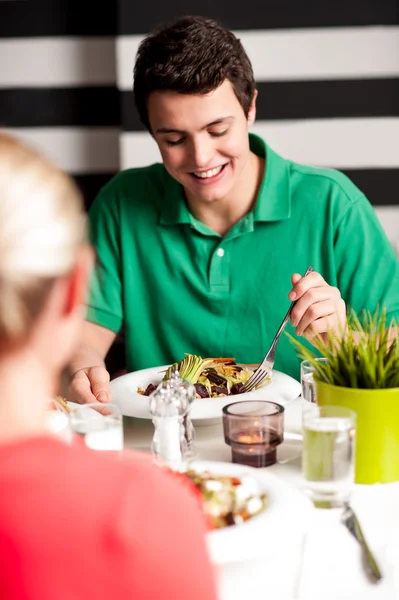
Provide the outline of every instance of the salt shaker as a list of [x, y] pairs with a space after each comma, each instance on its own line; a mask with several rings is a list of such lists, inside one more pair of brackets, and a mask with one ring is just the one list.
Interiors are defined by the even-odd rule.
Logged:
[[178, 371], [173, 371], [170, 381], [179, 394], [184, 396], [187, 400], [188, 405], [186, 413], [183, 418], [184, 435], [186, 443], [186, 458], [192, 458], [196, 455], [195, 448], [195, 431], [190, 418], [190, 413], [192, 404], [196, 397], [196, 393], [195, 386], [186, 380], [181, 378]]
[[155, 429], [152, 446], [152, 451], [156, 461], [167, 465], [175, 470], [184, 470], [191, 453], [185, 433], [185, 420], [189, 412], [190, 398], [190, 391], [178, 375], [174, 374], [172, 378], [161, 382], [157, 388], [150, 396], [150, 411], [152, 415]]

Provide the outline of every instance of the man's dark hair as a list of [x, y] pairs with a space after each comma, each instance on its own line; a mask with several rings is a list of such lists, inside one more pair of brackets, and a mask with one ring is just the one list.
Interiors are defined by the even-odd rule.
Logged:
[[133, 89], [135, 101], [141, 121], [151, 133], [151, 128], [148, 116], [147, 103], [149, 95], [154, 91], [172, 90], [182, 94], [202, 94], [214, 90], [227, 79], [231, 82], [236, 96], [247, 118], [255, 89], [255, 82], [251, 63], [239, 39], [230, 31], [214, 20], [198, 16], [187, 16], [179, 18], [170, 24], [160, 26], [148, 35], [140, 44], [136, 58]]

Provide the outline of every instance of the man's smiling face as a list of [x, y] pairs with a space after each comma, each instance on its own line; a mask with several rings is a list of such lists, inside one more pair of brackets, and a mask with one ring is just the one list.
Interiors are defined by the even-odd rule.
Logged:
[[247, 119], [230, 82], [226, 79], [219, 87], [209, 93], [190, 95], [182, 94], [172, 91], [156, 91], [151, 93], [148, 100], [148, 113], [152, 131], [160, 150], [165, 168], [185, 189], [187, 196], [200, 202], [211, 203], [228, 196], [234, 188], [248, 160], [250, 153], [248, 135], [248, 130], [255, 117], [255, 107], [253, 103]]

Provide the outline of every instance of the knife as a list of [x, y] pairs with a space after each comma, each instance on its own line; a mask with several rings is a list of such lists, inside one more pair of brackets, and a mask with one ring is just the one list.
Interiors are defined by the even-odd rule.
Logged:
[[367, 543], [359, 522], [351, 506], [346, 502], [342, 518], [342, 522], [358, 542], [362, 549], [362, 557], [365, 570], [368, 577], [372, 583], [376, 583], [382, 579], [382, 575], [377, 563]]

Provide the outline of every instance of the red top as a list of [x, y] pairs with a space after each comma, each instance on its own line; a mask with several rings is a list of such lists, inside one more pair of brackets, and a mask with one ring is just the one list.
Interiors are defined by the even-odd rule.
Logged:
[[131, 452], [129, 460], [119, 460], [81, 446], [69, 446], [49, 436], [0, 446], [0, 599], [8, 600], [216, 600], [213, 569], [207, 555], [205, 539], [205, 523], [196, 499], [179, 481], [153, 464], [150, 456]]

